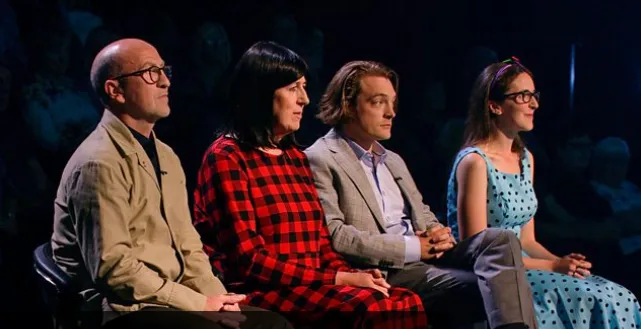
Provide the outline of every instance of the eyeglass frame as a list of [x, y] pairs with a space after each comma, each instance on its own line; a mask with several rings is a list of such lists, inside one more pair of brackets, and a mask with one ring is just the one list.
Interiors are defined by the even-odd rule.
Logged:
[[[497, 71], [490, 85], [489, 91], [491, 92], [495, 84], [498, 79], [507, 69], [513, 65], [517, 65], [526, 70], [527, 70], [521, 63], [519, 59], [515, 56], [511, 56], [511, 57], [501, 62], [507, 64]], [[515, 97], [514, 101], [519, 104], [526, 104], [530, 102], [532, 97], [536, 97], [537, 103], [540, 99], [540, 91], [533, 91], [535, 92], [526, 91], [522, 91], [506, 94], [502, 94], [502, 99], [506, 99], [514, 96], [523, 95], [524, 98], [527, 94], [530, 97], [527, 102], [523, 101], [522, 103], [518, 102]]]
[[[517, 104], [527, 104], [531, 102], [532, 97], [534, 97], [539, 103], [540, 99], [540, 91], [536, 91], [532, 92], [528, 90], [522, 90], [522, 91], [505, 94], [502, 95], [504, 100], [505, 99], [513, 97], [514, 97], [514, 100]], [[516, 100], [518, 98], [513, 96], [517, 96], [521, 94], [523, 99], [522, 102]], [[527, 101], [525, 99], [526, 96], [529, 97]]]
[[[110, 78], [107, 80], [118, 80], [129, 77], [134, 76], [138, 76], [146, 83], [150, 85], [157, 84], [160, 78], [163, 73], [170, 81], [172, 76], [172, 65], [164, 65], [163, 67], [159, 67], [154, 65], [148, 68], [129, 73]], [[158, 77], [156, 81], [148, 81], [144, 76], [145, 73], [149, 72], [151, 78], [152, 69], [159, 69]]]

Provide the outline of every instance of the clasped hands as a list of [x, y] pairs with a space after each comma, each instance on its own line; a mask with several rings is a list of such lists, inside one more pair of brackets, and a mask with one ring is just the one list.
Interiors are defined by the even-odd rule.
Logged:
[[591, 263], [585, 260], [586, 258], [584, 255], [576, 253], [571, 253], [561, 258], [557, 258], [553, 263], [553, 270], [556, 272], [566, 274], [573, 277], [584, 279], [591, 274], [589, 269], [591, 269], [592, 265]]
[[421, 250], [421, 260], [440, 259], [445, 252], [451, 249], [456, 245], [456, 241], [451, 234], [451, 228], [440, 225], [436, 226], [424, 231], [417, 231], [416, 234], [420, 240]]

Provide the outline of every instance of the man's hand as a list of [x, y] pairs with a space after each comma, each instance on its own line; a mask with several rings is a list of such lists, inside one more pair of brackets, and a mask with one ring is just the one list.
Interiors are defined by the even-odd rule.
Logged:
[[206, 313], [206, 317], [229, 328], [235, 329], [240, 328], [240, 324], [246, 320], [246, 317], [240, 313], [240, 308], [238, 303], [246, 299], [246, 295], [228, 294], [223, 295], [213, 296], [208, 296], [205, 308]]
[[441, 240], [448, 239], [449, 237], [449, 241], [454, 245], [456, 245], [456, 240], [451, 233], [451, 228], [440, 225], [433, 227], [426, 231], [429, 236], [436, 240]]
[[451, 228], [440, 225], [425, 231], [417, 231], [416, 234], [419, 238], [421, 249], [421, 260], [429, 260], [435, 258], [437, 259], [442, 257], [443, 253], [453, 248], [456, 242], [451, 233]]

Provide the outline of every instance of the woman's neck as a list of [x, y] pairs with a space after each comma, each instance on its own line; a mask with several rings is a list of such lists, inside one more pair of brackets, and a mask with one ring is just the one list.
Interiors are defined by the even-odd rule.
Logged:
[[259, 147], [258, 150], [260, 150], [262, 152], [272, 155], [278, 155], [276, 156], [283, 154], [284, 151], [281, 149], [274, 146], [275, 147]]
[[491, 135], [489, 140], [483, 144], [488, 151], [494, 152], [500, 154], [509, 154], [513, 152], [513, 147], [515, 139], [517, 134], [506, 133], [505, 131], [498, 129]]

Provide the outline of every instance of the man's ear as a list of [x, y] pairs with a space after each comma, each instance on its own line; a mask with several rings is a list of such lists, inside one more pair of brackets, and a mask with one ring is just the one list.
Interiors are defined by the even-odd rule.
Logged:
[[121, 104], [125, 102], [124, 91], [121, 86], [119, 82], [116, 80], [107, 80], [104, 85], [104, 90], [108, 97], [109, 98]]

